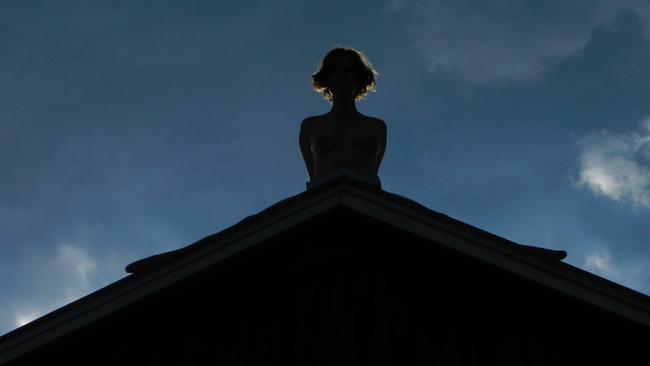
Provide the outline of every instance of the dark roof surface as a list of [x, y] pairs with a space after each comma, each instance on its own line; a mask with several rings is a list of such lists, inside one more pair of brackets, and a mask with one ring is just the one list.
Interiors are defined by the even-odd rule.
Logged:
[[343, 175], [294, 196], [284, 199], [254, 215], [248, 216], [229, 228], [180, 249], [142, 259], [128, 265], [126, 269], [131, 275], [0, 337], [0, 364], [19, 356], [109, 314], [258, 243], [278, 233], [285, 231], [306, 220], [314, 218], [333, 208], [342, 206], [430, 240], [434, 244], [443, 246], [493, 265], [644, 325], [650, 327], [650, 298], [642, 294], [562, 262], [567, 252], [518, 244], [439, 213], [405, 197], [382, 190], [378, 187]]
[[484, 235], [499, 241], [515, 250], [525, 251], [538, 257], [542, 260], [563, 260], [568, 254], [562, 250], [552, 250], [534, 246], [519, 244], [508, 240], [472, 226], [426, 207], [417, 202], [402, 196], [379, 189], [373, 186], [346, 176], [342, 176], [337, 179], [331, 180], [314, 188], [282, 200], [257, 213], [246, 217], [234, 225], [220, 232], [205, 238], [195, 243], [179, 249], [147, 257], [127, 265], [125, 269], [127, 273], [142, 273], [175, 259], [208, 242], [212, 242], [234, 230], [244, 227], [252, 222], [272, 216], [284, 209], [333, 186], [339, 183], [347, 181], [363, 187], [381, 197], [398, 203], [440, 220], [445, 220], [462, 229], [472, 231], [480, 235]]

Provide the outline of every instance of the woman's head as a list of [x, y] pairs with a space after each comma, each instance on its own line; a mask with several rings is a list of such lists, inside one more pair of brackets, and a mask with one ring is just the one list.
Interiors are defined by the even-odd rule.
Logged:
[[314, 90], [323, 94], [326, 99], [331, 102], [335, 94], [345, 94], [353, 97], [357, 100], [364, 98], [369, 92], [374, 90], [376, 85], [375, 78], [377, 74], [365, 56], [360, 52], [351, 48], [335, 48], [329, 52], [322, 60], [318, 71], [312, 75], [311, 80]]

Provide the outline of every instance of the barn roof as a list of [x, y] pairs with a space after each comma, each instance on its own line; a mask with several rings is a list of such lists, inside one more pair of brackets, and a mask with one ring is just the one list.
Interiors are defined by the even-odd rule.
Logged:
[[335, 208], [343, 207], [428, 240], [434, 245], [438, 245], [495, 266], [519, 276], [644, 325], [650, 327], [650, 297], [565, 263], [566, 252], [519, 244], [477, 228], [430, 209], [408, 198], [382, 190], [379, 186], [342, 174], [292, 197], [286, 198], [218, 233], [211, 235], [181, 249], [145, 258], [130, 264], [125, 268], [130, 275], [7, 334], [0, 338], [0, 365], [97, 320], [240, 252], [308, 220], [313, 220]]

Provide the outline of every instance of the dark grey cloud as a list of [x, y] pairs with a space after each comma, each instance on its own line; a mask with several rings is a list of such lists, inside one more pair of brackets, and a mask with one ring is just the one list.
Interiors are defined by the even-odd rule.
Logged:
[[430, 70], [452, 73], [473, 84], [482, 85], [498, 82], [522, 82], [540, 79], [550, 67], [582, 50], [588, 43], [595, 28], [608, 26], [610, 22], [624, 11], [634, 12], [646, 21], [650, 19], [650, 4], [642, 1], [562, 1], [558, 0], [525, 2], [517, 1], [423, 0], [419, 1], [396, 1], [389, 5], [390, 10], [412, 12], [413, 19], [409, 29], [413, 37], [415, 46], [422, 54]]

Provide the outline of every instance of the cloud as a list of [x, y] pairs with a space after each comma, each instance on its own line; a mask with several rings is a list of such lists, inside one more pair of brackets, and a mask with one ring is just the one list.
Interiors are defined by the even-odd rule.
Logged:
[[71, 272], [76, 279], [82, 284], [87, 285], [88, 283], [88, 274], [96, 268], [96, 264], [83, 249], [67, 244], [59, 246], [59, 255], [58, 259], [60, 267], [63, 269]]
[[96, 271], [97, 267], [96, 262], [90, 257], [86, 251], [79, 247], [69, 244], [59, 245], [57, 262], [58, 272], [66, 274], [69, 279], [64, 288], [65, 297], [66, 301], [73, 301], [89, 290], [90, 286], [89, 276]]
[[5, 328], [10, 329], [24, 325], [45, 314], [50, 311], [75, 300], [92, 290], [98, 270], [97, 263], [88, 251], [81, 244], [64, 243], [57, 246], [50, 260], [46, 255], [40, 258], [34, 258], [30, 270], [35, 273], [40, 284], [34, 284], [27, 290], [30, 294], [29, 298], [15, 298], [10, 305], [3, 305], [11, 308], [11, 319], [13, 327], [9, 325], [1, 325], [0, 329]]
[[30, 311], [26, 312], [22, 311], [20, 311], [15, 314], [14, 318], [14, 322], [16, 327], [20, 327], [24, 325], [29, 323], [37, 318], [39, 314], [39, 311]]
[[629, 202], [637, 206], [650, 207], [650, 118], [642, 122], [640, 131], [627, 134], [616, 134], [605, 130], [593, 133], [589, 135], [580, 141], [581, 150], [579, 160], [580, 168], [579, 187], [586, 187], [596, 194], [616, 201]]
[[[29, 240], [40, 245], [19, 245], [28, 242], [16, 242], [16, 253], [13, 257], [0, 255], [0, 278], [9, 280], [0, 282], [0, 335], [69, 303], [125, 276], [124, 266], [136, 259], [151, 253], [175, 248], [160, 243], [182, 243], [182, 238], [167, 225], [156, 220], [144, 219], [122, 213], [130, 223], [134, 222], [139, 229], [130, 228], [126, 234], [112, 235], [107, 231], [116, 224], [108, 221], [98, 224], [99, 220], [84, 217], [85, 220], [65, 228], [51, 230], [38, 240]], [[11, 238], [4, 243], [13, 244]], [[120, 245], [126, 241], [130, 245]]]
[[642, 291], [645, 284], [649, 276], [650, 262], [647, 258], [637, 257], [615, 261], [607, 250], [601, 250], [590, 253], [586, 256], [583, 268], [588, 271], [601, 276], [628, 287]]
[[479, 2], [468, 0], [427, 0], [413, 1], [406, 5], [404, 0], [391, 0], [385, 8], [389, 11], [407, 11], [413, 16], [409, 31], [413, 37], [415, 46], [424, 58], [430, 71], [441, 71], [455, 74], [473, 84], [480, 85], [503, 82], [518, 82], [537, 79], [543, 76], [548, 69], [559, 61], [580, 51], [589, 41], [595, 28], [605, 26], [624, 11], [631, 11], [644, 20], [650, 20], [650, 3], [636, 0], [612, 1], [608, 0], [576, 1], [555, 0], [531, 2], [524, 2], [516, 0], [491, 0]]

